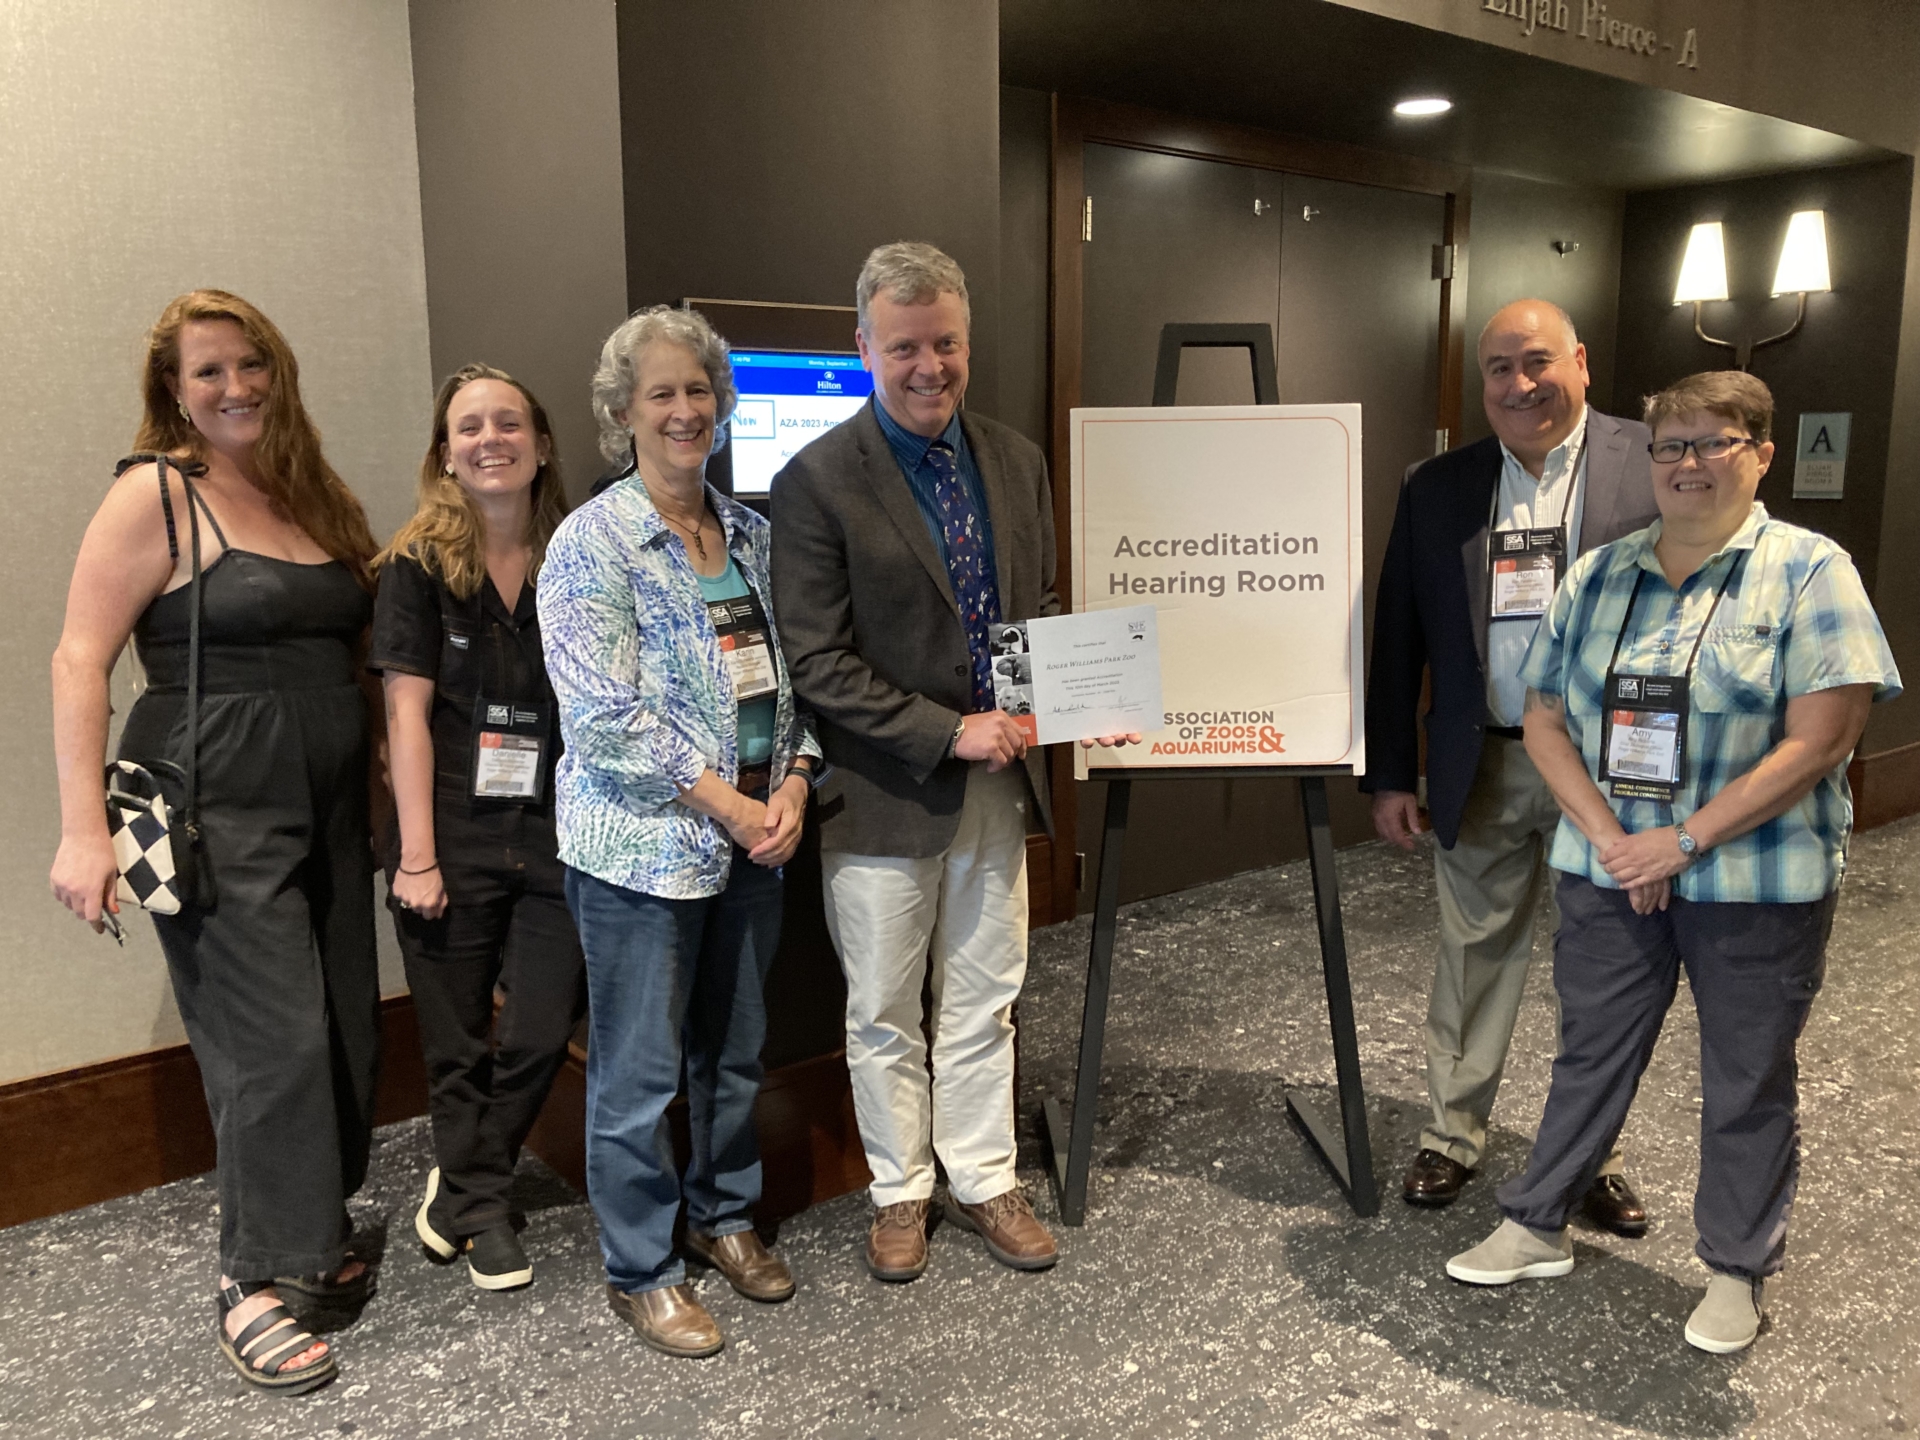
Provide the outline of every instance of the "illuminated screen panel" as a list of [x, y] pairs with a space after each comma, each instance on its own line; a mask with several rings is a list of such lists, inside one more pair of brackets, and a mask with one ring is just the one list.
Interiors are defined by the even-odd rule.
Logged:
[[735, 350], [730, 354], [739, 398], [730, 426], [734, 494], [767, 495], [773, 477], [798, 450], [863, 407], [872, 390], [872, 380], [855, 353]]

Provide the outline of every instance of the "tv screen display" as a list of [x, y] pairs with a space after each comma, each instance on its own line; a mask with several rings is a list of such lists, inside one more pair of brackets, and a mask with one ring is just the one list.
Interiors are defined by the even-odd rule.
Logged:
[[774, 476], [801, 447], [858, 411], [872, 391], [872, 379], [854, 352], [740, 350], [731, 353], [738, 400], [730, 425], [733, 492], [738, 495], [766, 495]]

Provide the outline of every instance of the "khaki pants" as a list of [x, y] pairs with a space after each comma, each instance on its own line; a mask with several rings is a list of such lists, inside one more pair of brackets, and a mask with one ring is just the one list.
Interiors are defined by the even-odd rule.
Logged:
[[[1419, 1143], [1470, 1168], [1478, 1166], [1532, 957], [1536, 915], [1549, 896], [1547, 856], [1561, 815], [1553, 797], [1519, 741], [1488, 734], [1454, 849], [1435, 846], [1435, 868], [1441, 919], [1438, 957], [1425, 1032], [1432, 1117]], [[1617, 1148], [1600, 1173], [1617, 1173], [1621, 1167]]]
[[[936, 1154], [946, 1169], [951, 1193], [962, 1203], [979, 1204], [1015, 1187], [1014, 1034], [1011, 1012], [1024, 980], [1028, 955], [1026, 865], [1028, 781], [1016, 765], [994, 774], [978, 762], [970, 770], [958, 831], [945, 853], [923, 859], [825, 852], [822, 857], [827, 922], [847, 979], [847, 1054], [857, 1119], [873, 1181], [869, 1192], [876, 1207], [929, 1198], [934, 1191]], [[921, 1001], [924, 981], [931, 982], [931, 1083]]]

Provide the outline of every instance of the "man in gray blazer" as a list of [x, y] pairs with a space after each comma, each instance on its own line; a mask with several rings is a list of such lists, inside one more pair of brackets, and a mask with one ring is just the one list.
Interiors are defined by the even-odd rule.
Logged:
[[[774, 615], [796, 694], [813, 711], [829, 769], [817, 792], [827, 920], [848, 981], [847, 1050], [858, 1120], [873, 1181], [867, 1265], [876, 1278], [905, 1282], [924, 1272], [936, 1152], [949, 1177], [946, 1217], [981, 1234], [994, 1258], [1019, 1269], [1046, 1269], [1058, 1258], [1053, 1238], [1035, 1218], [1014, 1178], [1013, 1010], [1027, 960], [1026, 837], [1031, 823], [1051, 825], [1043, 754], [994, 703], [989, 636], [1003, 623], [1056, 613], [1054, 528], [1044, 456], [1009, 427], [959, 413], [967, 381], [969, 307], [961, 269], [934, 246], [900, 242], [874, 250], [857, 280], [858, 347], [876, 387], [869, 407], [802, 449], [772, 482]], [[930, 967], [933, 1012], [923, 1029], [922, 991]], [[931, 1086], [925, 1032], [932, 1034]]]
[[[1478, 345], [1485, 408], [1494, 436], [1423, 462], [1404, 484], [1377, 592], [1367, 705], [1368, 775], [1376, 829], [1383, 839], [1411, 851], [1418, 833], [1419, 712], [1423, 674], [1430, 674], [1431, 700], [1425, 719], [1428, 808], [1433, 822], [1441, 934], [1426, 1031], [1431, 1118], [1403, 1184], [1408, 1202], [1449, 1204], [1479, 1162], [1530, 962], [1536, 914], [1547, 891], [1546, 857], [1560, 812], [1522, 745], [1519, 664], [1569, 558], [1644, 527], [1656, 519], [1645, 425], [1600, 414], [1586, 406], [1587, 357], [1567, 313], [1549, 302], [1522, 299], [1502, 308], [1489, 320]], [[1623, 1176], [1617, 1147], [1585, 1197], [1588, 1216], [1617, 1234], [1644, 1234], [1647, 1215]]]

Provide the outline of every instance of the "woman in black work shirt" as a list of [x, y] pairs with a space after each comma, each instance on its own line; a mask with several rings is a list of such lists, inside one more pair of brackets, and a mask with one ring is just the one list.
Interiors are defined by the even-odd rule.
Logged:
[[[529, 391], [499, 370], [469, 364], [441, 385], [415, 513], [381, 555], [370, 665], [384, 676], [397, 830], [386, 847], [389, 900], [414, 1000], [428, 1076], [435, 1159], [414, 1225], [427, 1251], [447, 1261], [464, 1252], [474, 1284], [493, 1291], [525, 1285], [533, 1273], [510, 1219], [509, 1194], [518, 1152], [543, 1102], [585, 1004], [582, 951], [564, 896], [553, 814], [553, 775], [560, 734], [544, 663], [533, 587], [546, 544], [567, 508], [547, 415]], [[496, 1019], [495, 985], [506, 992]]]

